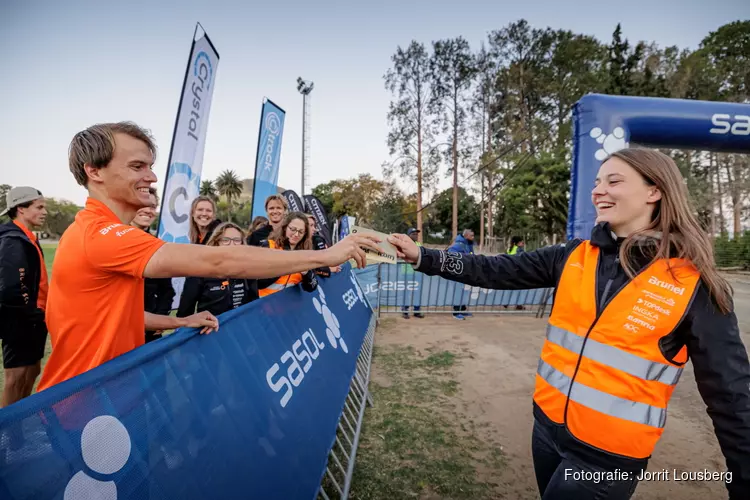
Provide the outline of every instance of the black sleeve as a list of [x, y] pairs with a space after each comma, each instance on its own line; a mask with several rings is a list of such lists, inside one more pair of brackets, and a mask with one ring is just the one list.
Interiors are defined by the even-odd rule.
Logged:
[[265, 226], [255, 231], [249, 236], [247, 240], [247, 244], [251, 246], [261, 246], [261, 242], [268, 239], [270, 235], [272, 230], [272, 226]]
[[715, 433], [727, 465], [727, 470], [732, 472], [732, 482], [726, 485], [731, 498], [747, 498], [750, 493], [750, 366], [746, 349], [740, 336], [737, 318], [734, 313], [723, 314], [714, 306], [705, 287], [700, 287], [685, 321], [689, 333], [687, 337], [688, 352], [693, 365], [698, 390], [707, 407], [707, 412], [713, 423]]
[[202, 292], [203, 284], [202, 278], [190, 277], [185, 280], [181, 296], [177, 313], [177, 317], [186, 317], [195, 314], [198, 301]]
[[566, 245], [549, 246], [530, 252], [514, 255], [501, 254], [496, 256], [474, 255], [430, 249], [421, 246], [421, 261], [417, 270], [428, 275], [437, 275], [447, 279], [474, 286], [491, 289], [503, 289], [507, 290], [522, 289], [547, 288], [555, 287], [568, 254], [579, 244], [581, 240], [573, 240]]
[[175, 292], [170, 278], [164, 278], [162, 279], [158, 279], [156, 292], [157, 294], [156, 307], [155, 314], [164, 315], [169, 315], [171, 310]]
[[330, 267], [321, 267], [314, 270], [314, 272], [318, 275], [324, 278], [328, 278], [330, 277], [332, 273], [331, 272]]
[[22, 281], [20, 269], [29, 269], [23, 244], [19, 238], [11, 237], [0, 238], [0, 308], [5, 313], [13, 312], [22, 313], [26, 308], [31, 312], [36, 309], [36, 304], [28, 304], [24, 302], [23, 297], [24, 292], [29, 286]]
[[304, 273], [302, 273], [302, 279], [301, 286], [303, 290], [307, 292], [314, 292], [318, 285], [318, 281], [315, 272], [311, 270]]

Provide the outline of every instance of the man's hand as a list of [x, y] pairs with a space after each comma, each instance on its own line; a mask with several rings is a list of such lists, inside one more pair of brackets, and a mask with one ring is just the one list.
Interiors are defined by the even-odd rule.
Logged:
[[330, 267], [331, 274], [332, 273], [338, 273], [342, 271], [342, 267], [339, 265], [340, 266], [336, 266]]
[[200, 332], [200, 334], [206, 334], [219, 330], [218, 320], [214, 315], [207, 311], [203, 311], [184, 318], [182, 326], [193, 328], [199, 328], [203, 327]]
[[358, 268], [364, 268], [366, 265], [366, 254], [362, 248], [366, 247], [376, 252], [380, 251], [377, 245], [381, 240], [375, 236], [370, 234], [350, 234], [340, 241], [331, 247], [320, 252], [324, 266], [335, 267], [346, 262], [351, 259], [354, 259]]
[[414, 264], [418, 261], [419, 255], [419, 248], [411, 238], [402, 234], [392, 234], [388, 239], [389, 243], [396, 247], [397, 251], [397, 257], [408, 263]]

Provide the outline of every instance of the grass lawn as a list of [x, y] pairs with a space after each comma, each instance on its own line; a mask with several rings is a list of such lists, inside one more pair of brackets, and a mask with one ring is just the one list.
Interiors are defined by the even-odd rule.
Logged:
[[461, 355], [447, 351], [436, 351], [420, 354], [413, 347], [391, 346], [376, 346], [373, 358], [374, 376], [369, 385], [376, 405], [366, 410], [350, 497], [354, 500], [410, 498], [431, 498], [472, 499], [496, 498], [496, 486], [491, 479], [495, 474], [482, 474], [478, 471], [500, 471], [504, 466], [504, 456], [499, 446], [481, 438], [473, 421], [462, 417], [454, 397], [460, 389], [454, 370], [457, 363], [462, 362]]

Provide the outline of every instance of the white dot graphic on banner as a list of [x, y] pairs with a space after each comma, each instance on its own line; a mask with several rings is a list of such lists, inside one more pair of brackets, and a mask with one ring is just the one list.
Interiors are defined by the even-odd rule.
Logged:
[[86, 465], [94, 471], [101, 474], [112, 474], [122, 469], [128, 460], [131, 450], [131, 441], [127, 430], [119, 420], [112, 416], [100, 416], [91, 420], [84, 429], [81, 438], [81, 442], [83, 458]]
[[[92, 470], [101, 474], [113, 474], [121, 470], [125, 465], [130, 456], [132, 444], [127, 429], [118, 419], [112, 416], [105, 415], [96, 417], [87, 423], [81, 435], [81, 449], [84, 462]], [[69, 481], [64, 493], [64, 500], [117, 500], [117, 487], [113, 481], [101, 481], [89, 477], [84, 471], [80, 471]]]

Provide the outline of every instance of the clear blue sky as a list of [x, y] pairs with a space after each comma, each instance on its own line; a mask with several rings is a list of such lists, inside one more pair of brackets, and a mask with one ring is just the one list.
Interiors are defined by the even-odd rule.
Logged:
[[234, 169], [242, 178], [253, 177], [261, 102], [265, 95], [287, 110], [281, 162], [280, 185], [298, 190], [300, 184], [302, 99], [294, 87], [297, 76], [316, 82], [312, 102], [311, 185], [366, 172], [382, 178], [380, 163], [388, 159], [386, 113], [390, 98], [382, 82], [394, 49], [415, 39], [428, 44], [431, 40], [462, 35], [476, 47], [489, 31], [524, 17], [534, 26], [568, 29], [608, 41], [618, 20], [628, 40], [653, 40], [659, 44], [695, 48], [707, 33], [732, 20], [750, 18], [749, 0], [631, 0], [626, 2], [537, 0], [511, 1], [436, 0], [428, 1], [265, 1], [128, 1], [124, 2], [0, 0], [0, 59], [3, 64], [0, 145], [2, 156], [0, 183], [33, 185], [49, 196], [66, 198], [82, 205], [86, 191], [76, 185], [67, 167], [67, 145], [75, 132], [99, 121], [133, 120], [152, 130], [160, 149], [155, 169], [161, 191], [190, 43], [196, 21], [203, 25], [220, 54], [204, 159], [203, 178], [215, 178], [223, 169]]

